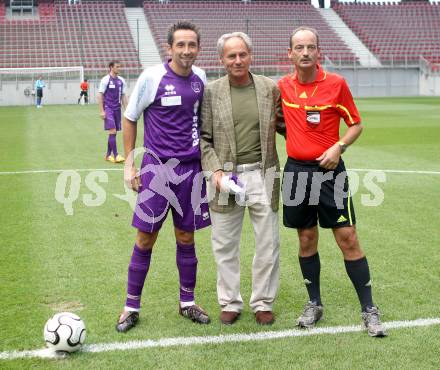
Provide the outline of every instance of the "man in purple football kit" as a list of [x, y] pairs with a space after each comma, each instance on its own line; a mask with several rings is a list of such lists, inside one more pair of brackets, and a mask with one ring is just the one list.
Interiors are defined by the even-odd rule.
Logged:
[[109, 132], [107, 153], [105, 157], [105, 160], [115, 163], [120, 163], [124, 162], [125, 158], [118, 154], [116, 140], [117, 131], [121, 131], [121, 102], [125, 108], [127, 105], [127, 98], [125, 94], [126, 83], [124, 79], [118, 75], [121, 67], [121, 62], [114, 60], [109, 63], [110, 73], [105, 76], [101, 80], [98, 92], [98, 105], [100, 109], [100, 115], [104, 122], [104, 129]]
[[[128, 283], [125, 307], [116, 325], [116, 331], [126, 332], [138, 322], [142, 289], [149, 268], [152, 251], [160, 229], [170, 208], [172, 213], [176, 240], [176, 263], [178, 268], [180, 284], [180, 295], [179, 314], [195, 322], [206, 324], [210, 321], [207, 313], [195, 303], [194, 294], [198, 261], [196, 257], [194, 241], [194, 231], [211, 225], [207, 203], [203, 201], [206, 196], [206, 189], [201, 170], [199, 142], [199, 116], [206, 78], [204, 71], [192, 65], [199, 53], [200, 35], [196, 26], [191, 23], [181, 21], [170, 27], [167, 40], [171, 60], [166, 63], [146, 69], [139, 78], [135, 87], [124, 115], [124, 148], [127, 159], [125, 179], [132, 189], [139, 192], [132, 225], [138, 229], [136, 240], [128, 270]], [[137, 121], [143, 113], [144, 120], [144, 144], [145, 150], [139, 175], [134, 167], [133, 156], [137, 132]]]

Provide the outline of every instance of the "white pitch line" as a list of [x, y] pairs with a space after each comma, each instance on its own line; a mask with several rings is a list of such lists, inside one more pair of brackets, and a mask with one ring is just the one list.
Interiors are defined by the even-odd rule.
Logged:
[[[0, 172], [0, 175], [9, 175], [32, 174], [57, 173], [59, 173], [66, 171], [84, 172], [101, 171], [123, 171], [124, 168], [99, 168], [97, 169], [70, 169], [38, 170], [12, 171], [6, 171]], [[360, 172], [383, 172], [388, 173], [411, 174], [419, 174], [436, 175], [440, 175], [440, 171], [411, 170], [379, 169], [352, 169], [348, 168], [347, 171]]]
[[122, 171], [125, 169], [123, 168], [102, 168], [100, 169], [65, 169], [43, 170], [37, 170], [15, 171], [8, 171], [0, 172], [0, 175], [9, 175], [28, 174], [35, 174], [54, 173], [58, 173], [66, 171], [82, 172], [103, 171]]
[[[218, 344], [240, 342], [259, 341], [297, 337], [302, 337], [327, 334], [331, 335], [356, 332], [365, 331], [364, 326], [359, 325], [355, 326], [348, 326], [326, 327], [303, 330], [293, 329], [289, 330], [260, 332], [247, 334], [238, 334], [198, 337], [184, 337], [166, 338], [155, 340], [143, 340], [123, 342], [83, 345], [81, 352], [99, 353], [103, 352], [131, 350], [157, 347], [188, 346], [193, 345]], [[6, 352], [0, 352], [0, 360], [8, 360], [33, 357], [48, 358], [57, 358], [64, 357], [53, 353], [48, 349]], [[409, 321], [394, 321], [384, 323], [385, 328], [390, 329], [421, 327], [440, 325], [440, 318], [428, 318]]]
[[409, 170], [397, 170], [389, 169], [391, 170], [373, 169], [347, 169], [347, 171], [360, 172], [375, 172], [396, 173], [400, 173], [404, 174], [408, 173], [409, 174], [423, 174], [436, 175], [440, 175], [440, 171], [429, 171]]

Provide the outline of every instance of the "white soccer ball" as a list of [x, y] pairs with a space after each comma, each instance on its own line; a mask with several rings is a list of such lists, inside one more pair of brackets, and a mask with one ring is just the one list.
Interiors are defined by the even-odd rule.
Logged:
[[63, 313], [58, 313], [51, 317], [46, 323], [44, 329], [44, 339], [47, 346], [54, 351], [73, 352], [78, 351], [83, 343], [84, 343], [86, 335], [86, 330], [85, 325], [81, 318], [75, 314], [67, 312], [61, 312]]

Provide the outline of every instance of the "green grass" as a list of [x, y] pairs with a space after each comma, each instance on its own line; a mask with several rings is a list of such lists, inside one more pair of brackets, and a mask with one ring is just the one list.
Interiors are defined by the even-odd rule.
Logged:
[[[209, 326], [195, 325], [177, 315], [178, 285], [173, 231], [170, 217], [159, 235], [143, 297], [143, 309], [139, 326], [124, 336], [115, 332], [114, 324], [124, 302], [127, 267], [136, 231], [131, 226], [132, 211], [127, 203], [113, 194], [124, 194], [122, 171], [107, 171], [108, 183], [100, 183], [106, 194], [106, 201], [98, 207], [85, 207], [83, 195], [93, 194], [84, 183], [87, 172], [79, 172], [81, 179], [78, 199], [73, 202], [73, 216], [67, 216], [62, 205], [54, 199], [58, 173], [0, 175], [0, 329], [0, 352], [43, 348], [42, 327], [51, 314], [63, 310], [77, 312], [87, 324], [87, 344], [138, 340], [287, 330], [293, 328], [295, 320], [307, 298], [297, 261], [297, 241], [295, 232], [281, 227], [281, 284], [275, 307], [277, 320], [271, 328], [258, 327], [247, 305], [241, 319], [232, 328], [219, 325], [215, 283], [216, 271], [210, 245], [210, 229], [197, 232], [199, 266], [197, 300], [213, 317]], [[351, 368], [438, 368], [440, 341], [439, 326], [392, 330], [388, 339], [375, 340], [362, 333], [353, 333], [214, 345], [200, 345], [102, 353], [77, 353], [64, 360], [27, 359], [0, 361], [0, 369], [43, 369], [248, 368], [346, 369]], [[362, 206], [361, 195], [371, 193], [362, 183], [366, 172], [359, 172], [361, 185], [354, 198], [361, 244], [368, 257], [372, 275], [374, 299], [381, 309], [384, 321], [405, 320], [440, 316], [438, 301], [440, 294], [440, 196], [440, 175], [387, 173], [385, 184], [379, 184], [386, 197], [379, 207]], [[106, 139], [96, 106], [46, 106], [38, 111], [33, 107], [0, 108], [0, 172], [52, 169], [103, 169], [117, 166], [103, 161]], [[344, 157], [348, 168], [440, 171], [440, 105], [437, 98], [406, 98], [402, 99], [361, 99], [357, 101], [366, 130]], [[330, 231], [321, 230], [320, 243], [322, 287], [325, 315], [320, 326], [347, 326], [361, 323], [356, 295], [346, 274], [341, 256]], [[242, 294], [246, 303], [250, 299], [251, 267], [254, 245], [250, 223], [246, 217], [242, 241]], [[279, 151], [282, 164], [286, 158], [283, 140], [279, 138]], [[138, 145], [143, 141], [140, 129]]]

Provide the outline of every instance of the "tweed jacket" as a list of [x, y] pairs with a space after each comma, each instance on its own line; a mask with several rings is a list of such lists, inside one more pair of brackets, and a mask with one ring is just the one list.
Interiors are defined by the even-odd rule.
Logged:
[[[236, 146], [235, 129], [233, 119], [229, 79], [227, 75], [208, 84], [205, 88], [201, 117], [201, 140], [200, 144], [203, 170], [208, 176], [218, 170], [222, 170], [226, 172], [233, 172], [236, 168], [237, 162], [236, 157], [237, 151]], [[262, 174], [267, 178], [266, 191], [273, 211], [277, 211], [279, 206], [280, 181], [279, 170], [279, 161], [276, 149], [276, 132], [285, 135], [285, 126], [281, 105], [280, 94], [275, 82], [268, 77], [251, 74], [255, 86], [260, 124], [260, 134], [262, 157]], [[215, 191], [215, 196], [210, 196], [209, 206], [214, 211], [224, 213], [231, 211], [236, 205], [234, 196], [229, 196], [227, 205], [219, 201], [219, 192], [210, 187], [210, 191]]]

